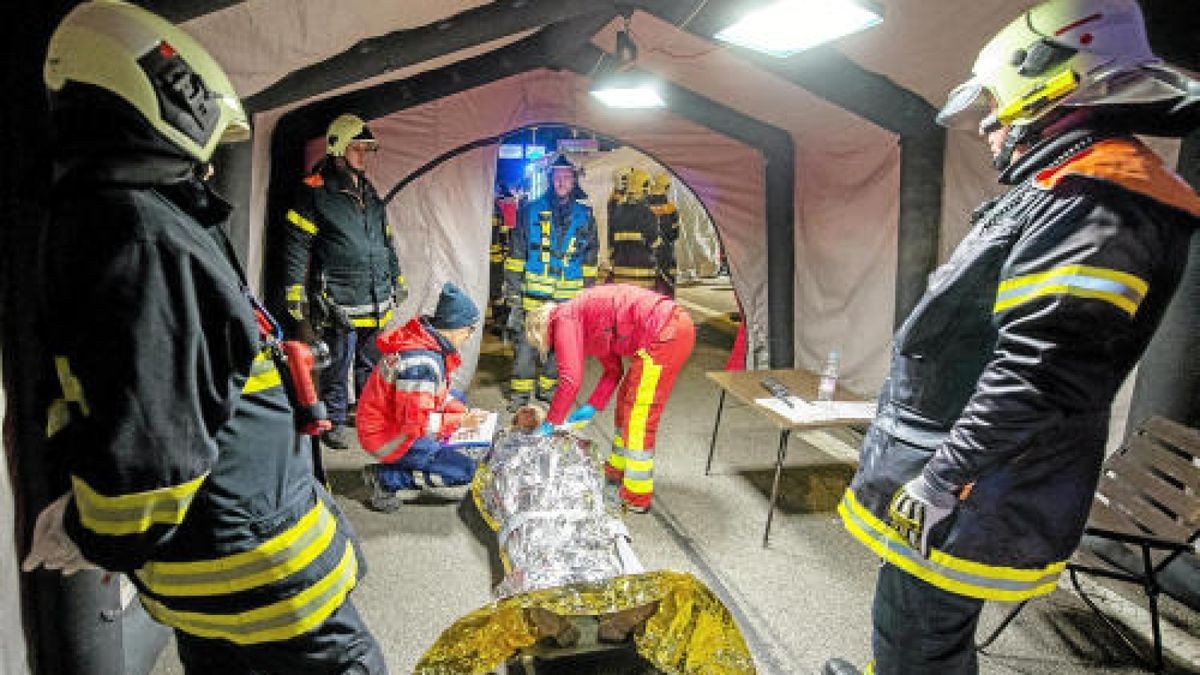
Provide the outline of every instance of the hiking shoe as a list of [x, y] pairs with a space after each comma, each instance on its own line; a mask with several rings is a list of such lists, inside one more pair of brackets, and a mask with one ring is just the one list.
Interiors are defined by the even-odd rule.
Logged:
[[647, 514], [651, 509], [651, 504], [639, 505], [632, 504], [628, 502], [624, 502], [622, 506], [625, 511], [634, 514]]
[[371, 495], [367, 503], [368, 507], [378, 512], [391, 513], [400, 509], [402, 502], [397, 493], [385, 490], [378, 479], [377, 470], [377, 465], [372, 464], [363, 467], [362, 472], [363, 481], [370, 491]]
[[340, 450], [350, 448], [350, 440], [349, 433], [345, 425], [339, 424], [334, 426], [329, 430], [322, 433], [320, 437], [323, 445], [332, 450]]

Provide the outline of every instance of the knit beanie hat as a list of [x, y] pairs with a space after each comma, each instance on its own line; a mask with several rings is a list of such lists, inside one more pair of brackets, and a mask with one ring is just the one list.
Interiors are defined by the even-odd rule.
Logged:
[[430, 322], [433, 327], [439, 329], [452, 329], [465, 327], [473, 324], [480, 319], [480, 313], [474, 302], [460, 289], [450, 282], [446, 282], [442, 289], [435, 312], [430, 318]]

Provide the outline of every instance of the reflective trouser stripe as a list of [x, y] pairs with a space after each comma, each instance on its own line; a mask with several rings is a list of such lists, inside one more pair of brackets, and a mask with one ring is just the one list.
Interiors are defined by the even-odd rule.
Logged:
[[534, 381], [532, 378], [528, 379], [517, 379], [515, 378], [510, 381], [510, 384], [512, 391], [522, 393], [528, 393], [533, 391], [534, 387]]
[[342, 558], [336, 567], [310, 587], [297, 594], [274, 603], [247, 611], [227, 614], [215, 614], [174, 610], [146, 595], [141, 595], [141, 602], [153, 619], [169, 626], [200, 637], [228, 640], [236, 644], [243, 645], [285, 640], [300, 635], [317, 627], [341, 606], [346, 596], [356, 583], [358, 565], [352, 545], [347, 541]]
[[626, 464], [625, 452], [623, 440], [619, 433], [613, 438], [613, 443], [612, 448], [606, 460], [606, 464], [614, 469], [618, 472], [623, 472], [625, 468]]
[[319, 228], [310, 220], [302, 216], [294, 210], [289, 210], [286, 215], [286, 219], [296, 227], [310, 235], [314, 235], [318, 234]]
[[955, 557], [933, 548], [928, 559], [910, 547], [904, 538], [860, 504], [848, 488], [837, 510], [847, 530], [858, 540], [882, 558], [907, 573], [941, 589], [961, 595], [980, 599], [1012, 602], [1024, 600], [1051, 592], [1056, 586], [1057, 580], [1066, 565], [1066, 561], [1052, 563], [1040, 569], [1027, 569], [988, 565]]
[[377, 319], [373, 316], [357, 317], [351, 317], [350, 321], [352, 326], [362, 328], [375, 328], [382, 327], [391, 321], [394, 312], [390, 309]]
[[539, 391], [546, 392], [557, 386], [558, 379], [543, 376], [539, 376], [538, 381]]
[[216, 559], [187, 562], [150, 562], [134, 573], [150, 591], [159, 596], [189, 597], [212, 596], [239, 592], [281, 580], [303, 569], [327, 549], [337, 530], [335, 519], [322, 502], [318, 502], [309, 512], [288, 529], [250, 550]]
[[623, 485], [628, 492], [638, 495], [650, 495], [653, 491], [653, 479], [654, 449], [634, 450], [624, 449], [625, 463]]
[[242, 388], [242, 394], [251, 394], [282, 385], [281, 376], [268, 349], [263, 349], [255, 358], [252, 364], [250, 376]]
[[628, 426], [625, 435], [627, 448], [638, 450], [643, 449], [646, 443], [646, 430], [648, 417], [657, 392], [657, 385], [663, 368], [656, 364], [648, 353], [644, 349], [637, 352], [637, 357], [641, 359], [641, 366], [640, 372], [634, 372], [629, 375], [637, 378], [636, 391], [633, 403], [630, 408]]
[[110, 496], [100, 494], [78, 476], [71, 475], [72, 488], [81, 523], [86, 528], [100, 535], [126, 535], [143, 533], [154, 525], [178, 525], [183, 521], [196, 492], [209, 475], [205, 473], [185, 483], [147, 491]]

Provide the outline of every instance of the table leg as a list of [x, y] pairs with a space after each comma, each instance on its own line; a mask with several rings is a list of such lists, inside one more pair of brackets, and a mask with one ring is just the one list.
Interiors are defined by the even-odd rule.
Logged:
[[710, 446], [705, 471], [705, 476], [710, 475], [711, 466], [715, 451], [715, 445], [717, 438], [720, 420], [722, 415], [726, 394], [726, 391], [723, 387], [720, 394], [718, 408], [715, 419], [712, 434], [710, 441]]
[[790, 430], [781, 430], [775, 473], [769, 503], [769, 509], [762, 544], [765, 549], [767, 547], [769, 534], [778, 493], [782, 470], [786, 456], [788, 442], [790, 437]]

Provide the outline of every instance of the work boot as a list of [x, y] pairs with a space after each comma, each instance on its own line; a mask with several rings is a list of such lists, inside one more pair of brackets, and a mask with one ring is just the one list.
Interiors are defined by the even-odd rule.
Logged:
[[368, 501], [369, 508], [378, 512], [389, 513], [399, 510], [402, 503], [400, 497], [394, 492], [390, 492], [383, 488], [377, 474], [378, 465], [372, 464], [363, 467], [362, 472], [364, 483], [372, 493]]
[[530, 397], [528, 394], [513, 395], [506, 410], [511, 413], [515, 413], [523, 407], [529, 405]]
[[349, 448], [350, 444], [349, 433], [346, 426], [341, 424], [336, 424], [329, 430], [322, 433], [320, 437], [323, 445], [332, 450], [341, 450]]
[[831, 658], [826, 661], [822, 669], [822, 675], [862, 675], [861, 671], [856, 667], [843, 659], [837, 658]]

